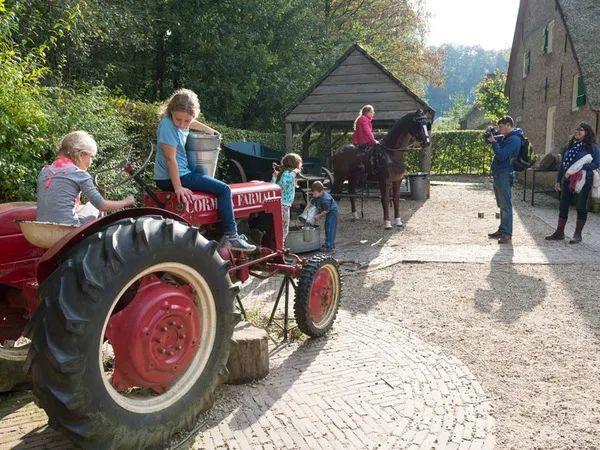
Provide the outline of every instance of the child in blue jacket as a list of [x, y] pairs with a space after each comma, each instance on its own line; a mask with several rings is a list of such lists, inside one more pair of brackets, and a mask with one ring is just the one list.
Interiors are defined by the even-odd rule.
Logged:
[[312, 195], [311, 204], [315, 206], [319, 212], [315, 217], [315, 222], [325, 215], [325, 224], [326, 241], [325, 246], [321, 247], [321, 251], [326, 252], [333, 252], [335, 247], [335, 240], [339, 215], [337, 203], [329, 193], [325, 192], [323, 184], [317, 180], [312, 184], [311, 189]]

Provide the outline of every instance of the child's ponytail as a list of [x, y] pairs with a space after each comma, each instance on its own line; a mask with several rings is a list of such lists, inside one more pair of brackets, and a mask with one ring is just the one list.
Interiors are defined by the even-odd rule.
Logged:
[[368, 113], [374, 112], [374, 109], [372, 105], [364, 105], [356, 118], [354, 122], [353, 129], [354, 130], [356, 130], [357, 123], [360, 117]]

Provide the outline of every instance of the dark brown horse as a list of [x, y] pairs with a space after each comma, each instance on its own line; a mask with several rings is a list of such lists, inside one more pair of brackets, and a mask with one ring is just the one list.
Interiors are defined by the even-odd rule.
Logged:
[[[405, 172], [405, 152], [415, 141], [419, 141], [424, 147], [430, 144], [429, 130], [431, 126], [430, 120], [421, 109], [415, 112], [407, 114], [398, 120], [380, 143], [369, 148], [348, 145], [334, 151], [332, 160], [335, 182], [332, 188], [332, 194], [340, 193], [344, 182], [348, 180], [348, 194], [355, 195], [357, 186], [363, 181], [375, 181], [379, 183], [384, 220], [386, 230], [393, 227], [389, 217], [389, 189], [391, 184], [393, 194], [394, 216], [394, 224], [399, 227], [403, 226], [400, 216], [400, 184]], [[355, 199], [352, 195], [351, 204], [353, 216], [357, 218]]]

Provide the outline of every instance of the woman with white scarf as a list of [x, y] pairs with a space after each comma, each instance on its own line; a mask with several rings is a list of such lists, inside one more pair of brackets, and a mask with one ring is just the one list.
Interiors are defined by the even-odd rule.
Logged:
[[582, 122], [575, 130], [568, 144], [563, 151], [561, 163], [558, 171], [555, 190], [560, 192], [560, 200], [558, 226], [554, 233], [544, 239], [549, 240], [561, 240], [565, 239], [564, 230], [568, 217], [569, 207], [574, 196], [578, 195], [576, 204], [577, 214], [577, 219], [575, 233], [570, 241], [571, 245], [582, 241], [581, 234], [587, 218], [587, 206], [589, 194], [593, 185], [594, 171], [600, 167], [600, 150], [597, 145], [595, 133], [589, 124]]

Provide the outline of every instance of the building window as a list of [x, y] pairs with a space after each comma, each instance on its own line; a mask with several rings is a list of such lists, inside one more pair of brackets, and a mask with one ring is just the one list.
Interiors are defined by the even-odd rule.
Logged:
[[574, 75], [573, 84], [572, 111], [577, 111], [580, 107], [585, 105], [587, 100], [586, 98], [585, 89], [583, 78], [580, 74]]
[[568, 41], [568, 35], [566, 32], [565, 36], [564, 47], [564, 53], [568, 52], [567, 51]]
[[544, 102], [547, 102], [548, 86], [548, 77], [546, 77], [544, 89]]
[[560, 72], [559, 90], [559, 96], [562, 95], [563, 79], [563, 69], [564, 69], [563, 65], [561, 65]]
[[554, 149], [554, 132], [556, 112], [556, 106], [551, 106], [553, 107], [548, 108], [547, 117], [546, 133], [545, 148], [545, 154], [551, 153]]
[[531, 53], [528, 49], [524, 54], [523, 65], [523, 78], [527, 77], [530, 71], [531, 63]]
[[521, 109], [524, 109], [525, 99], [525, 88], [524, 86], [522, 92], [521, 105]]
[[552, 53], [553, 44], [553, 39], [554, 21], [552, 21], [543, 29], [542, 44], [542, 53], [547, 54]]

